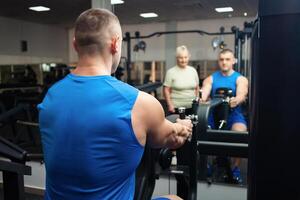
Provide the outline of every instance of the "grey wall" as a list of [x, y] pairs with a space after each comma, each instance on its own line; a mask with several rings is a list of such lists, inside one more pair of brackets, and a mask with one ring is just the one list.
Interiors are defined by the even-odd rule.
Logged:
[[[68, 31], [65, 29], [57, 26], [45, 25], [18, 20], [8, 18], [0, 17], [0, 64], [28, 63], [53, 62], [68, 62]], [[28, 52], [21, 52], [21, 46], [20, 41], [25, 39], [28, 43]]]

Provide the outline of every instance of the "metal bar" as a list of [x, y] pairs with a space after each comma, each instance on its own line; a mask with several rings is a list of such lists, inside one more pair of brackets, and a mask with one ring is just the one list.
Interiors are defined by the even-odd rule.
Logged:
[[25, 161], [26, 156], [27, 152], [18, 146], [5, 139], [2, 137], [0, 137], [0, 150], [1, 148], [0, 155], [1, 155], [8, 158], [12, 160]]
[[33, 86], [31, 87], [19, 87], [5, 88], [0, 88], [0, 93], [2, 93], [6, 91], [14, 91], [19, 90], [23, 92], [26, 90], [37, 90], [41, 88], [38, 86]]
[[16, 107], [11, 109], [4, 113], [0, 115], [0, 120], [1, 122], [9, 120], [9, 118], [25, 110], [26, 108], [26, 106], [24, 105], [19, 105]]
[[[194, 134], [192, 136], [190, 147], [191, 149], [190, 153], [191, 151], [189, 174], [189, 194], [188, 199], [191, 200], [197, 200], [197, 184], [198, 178], [197, 174], [198, 166], [197, 157], [198, 153], [196, 149], [197, 149], [197, 136], [198, 135]], [[197, 129], [197, 127], [195, 126], [193, 126], [193, 133], [195, 133], [196, 133]]]
[[3, 171], [3, 192], [4, 200], [23, 200], [25, 199], [24, 182], [24, 176], [21, 174], [11, 172], [7, 171]]
[[4, 171], [16, 173], [26, 175], [31, 175], [32, 171], [31, 173], [31, 167], [20, 163], [12, 162], [4, 160], [0, 160], [0, 171]]
[[26, 156], [27, 160], [27, 161], [36, 160], [43, 160], [44, 159], [44, 155], [42, 154], [27, 154], [27, 158]]
[[200, 134], [199, 136], [199, 140], [211, 141], [216, 142], [222, 142], [239, 143], [248, 143], [249, 139], [249, 135], [248, 132], [231, 131], [227, 130], [220, 130], [208, 129], [206, 132], [206, 134]]
[[136, 88], [142, 91], [146, 92], [150, 92], [154, 91], [158, 88], [162, 86], [162, 83], [160, 82], [156, 82], [154, 83], [149, 83], [138, 86], [136, 86]]
[[126, 32], [125, 37], [126, 38], [124, 38], [127, 43], [127, 57], [126, 64], [127, 78], [127, 82], [128, 84], [132, 84], [131, 75], [131, 40], [130, 33], [128, 32]]
[[231, 32], [222, 32], [224, 33], [218, 32], [212, 32], [212, 33], [200, 30], [184, 30], [180, 31], [167, 31], [155, 32], [151, 34], [143, 36], [137, 36], [139, 37], [133, 36], [129, 38], [132, 39], [141, 39], [150, 38], [155, 36], [159, 36], [158, 37], [162, 35], [172, 34], [189, 33], [197, 33], [201, 35], [209, 35], [213, 36], [216, 35], [231, 35], [235, 33]]
[[39, 127], [39, 123], [33, 122], [24, 121], [20, 120], [17, 120], [16, 123], [19, 124], [27, 126]]
[[240, 144], [234, 143], [215, 142], [207, 141], [198, 141], [198, 150], [201, 155], [209, 155], [226, 156], [239, 157], [248, 158], [248, 150], [249, 152], [248, 144], [238, 143]]

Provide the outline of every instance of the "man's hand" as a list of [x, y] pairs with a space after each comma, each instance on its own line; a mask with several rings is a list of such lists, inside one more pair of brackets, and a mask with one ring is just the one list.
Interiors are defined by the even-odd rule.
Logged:
[[187, 139], [188, 138], [189, 138], [192, 133], [192, 125], [193, 127], [191, 120], [183, 120], [177, 119], [176, 122], [175, 124], [174, 122], [175, 130], [174, 134], [170, 137], [168, 146], [172, 149], [176, 149], [180, 147], [184, 144]]
[[231, 108], [234, 108], [238, 106], [239, 104], [239, 102], [237, 98], [236, 97], [232, 97], [232, 99], [231, 97], [229, 103]]
[[[193, 125], [190, 119], [178, 119], [180, 118], [176, 119], [176, 123], [183, 125], [187, 130], [187, 132], [188, 130], [191, 134]], [[188, 134], [187, 138], [189, 136]]]

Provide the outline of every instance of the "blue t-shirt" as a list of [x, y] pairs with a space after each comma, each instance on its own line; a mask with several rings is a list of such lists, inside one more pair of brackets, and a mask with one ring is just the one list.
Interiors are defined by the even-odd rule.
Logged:
[[135, 171], [141, 159], [144, 149], [137, 140], [132, 127], [131, 118], [131, 112], [138, 94], [138, 90], [110, 76], [79, 76], [70, 74], [50, 88], [42, 103], [38, 105], [40, 129], [43, 147], [46, 171], [46, 186], [45, 199], [50, 200], [109, 200], [113, 199], [122, 200], [126, 200], [133, 199], [135, 184]]

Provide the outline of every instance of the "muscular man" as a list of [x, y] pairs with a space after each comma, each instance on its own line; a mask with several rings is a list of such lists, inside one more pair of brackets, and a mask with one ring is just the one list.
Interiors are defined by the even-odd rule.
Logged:
[[[160, 104], [155, 98], [128, 85], [110, 76], [116, 69], [120, 60], [122, 40], [122, 32], [118, 18], [112, 13], [103, 9], [91, 9], [82, 13], [77, 19], [75, 26], [74, 46], [79, 58], [76, 69], [70, 74], [50, 88], [42, 103], [38, 106], [39, 110], [39, 118], [46, 170], [46, 186], [45, 199], [50, 200], [62, 199], [67, 200], [108, 200], [112, 199], [121, 200], [128, 200], [133, 199], [135, 184], [135, 171], [142, 157], [146, 141], [153, 147], [163, 147], [176, 148], [180, 147], [191, 133], [192, 129], [191, 121], [185, 120], [179, 120], [175, 123], [171, 123], [164, 118], [164, 112]], [[169, 196], [170, 199], [179, 199], [175, 196]]]
[[[218, 88], [231, 88], [233, 91], [233, 96], [230, 100], [230, 106], [232, 110], [229, 115], [228, 119], [227, 128], [236, 131], [247, 131], [247, 124], [241, 110], [240, 104], [244, 102], [248, 93], [248, 80], [243, 76], [237, 72], [233, 70], [233, 65], [235, 64], [235, 60], [234, 55], [232, 51], [228, 49], [223, 49], [219, 54], [219, 58], [218, 62], [219, 66], [219, 70], [208, 77], [204, 80], [202, 88], [202, 101], [207, 101], [214, 96]], [[236, 158], [234, 164], [233, 173], [234, 179], [240, 182], [241, 180], [239, 167], [240, 159]], [[214, 128], [213, 120], [210, 119], [210, 125]]]

